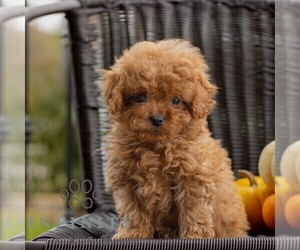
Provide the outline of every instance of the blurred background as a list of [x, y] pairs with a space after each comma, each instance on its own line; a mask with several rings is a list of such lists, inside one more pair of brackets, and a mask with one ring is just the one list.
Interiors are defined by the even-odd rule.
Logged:
[[[66, 23], [62, 14], [56, 14], [34, 20], [27, 28], [27, 35], [28, 43], [26, 58], [28, 65], [28, 72], [27, 76], [28, 86], [27, 107], [30, 113], [31, 122], [30, 131], [30, 142], [27, 149], [26, 190], [26, 237], [30, 239], [45, 231], [50, 229], [63, 222], [66, 202], [59, 193], [66, 187], [67, 180], [66, 175], [66, 101], [67, 74], [66, 70], [68, 45], [66, 36], [67, 32]], [[7, 240], [16, 235], [25, 231], [25, 128], [24, 123], [25, 115], [25, 20], [22, 16], [5, 23], [3, 31], [3, 70], [2, 78], [3, 84], [3, 111], [7, 120], [9, 132], [2, 147], [3, 155], [2, 159], [1, 198], [1, 229], [0, 240]], [[72, 171], [74, 179], [80, 180], [78, 156], [75, 130], [73, 133]], [[26, 3], [22, 0], [1, 0], [2, 7], [17, 6]], [[42, 5], [54, 2], [50, 0], [29, 0], [26, 5], [31, 6]], [[77, 213], [82, 213], [80, 208]]]
[[[26, 232], [26, 238], [31, 239], [41, 233], [63, 223], [65, 216], [71, 216], [65, 214], [65, 206], [66, 202], [60, 194], [68, 182], [66, 174], [67, 170], [66, 138], [67, 132], [66, 120], [67, 118], [67, 107], [66, 102], [68, 73], [67, 66], [69, 62], [67, 57], [69, 46], [67, 36], [68, 35], [67, 24], [62, 13], [39, 18], [31, 22], [27, 30], [29, 44], [27, 56], [29, 68], [27, 77], [29, 89], [28, 102], [28, 110], [30, 114], [32, 129], [28, 151], [27, 177]], [[72, 161], [71, 166], [72, 178], [77, 181], [80, 181], [80, 174], [75, 130], [73, 128], [72, 133]], [[28, 1], [28, 6], [42, 5], [56, 1], [44, 0], [42, 1]], [[75, 216], [83, 212], [77, 204], [73, 204], [75, 208]], [[74, 126], [76, 122], [73, 118], [72, 122]]]
[[[0, 118], [0, 128], [1, 132], [0, 139], [0, 167], [0, 225], [0, 240], [6, 240], [23, 232], [25, 228], [25, 143], [25, 123], [24, 125], [25, 112], [24, 108], [25, 98], [25, 36], [24, 32], [25, 28], [25, 17], [20, 17], [5, 22], [0, 31], [0, 65], [1, 69], [0, 74]], [[24, 5], [24, 1], [8, 1], [2, 0], [0, 3], [0, 8], [3, 7]]]

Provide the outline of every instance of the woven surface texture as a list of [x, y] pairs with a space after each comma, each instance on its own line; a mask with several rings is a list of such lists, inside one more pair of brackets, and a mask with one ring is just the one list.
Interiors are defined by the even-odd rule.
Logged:
[[83, 249], [93, 249], [128, 250], [142, 249], [149, 250], [212, 250], [210, 249], [219, 250], [273, 250], [277, 249], [284, 250], [298, 250], [300, 247], [300, 238], [270, 238], [253, 238], [237, 239], [238, 238], [225, 239], [180, 240], [176, 239], [172, 240], [86, 240], [51, 240], [47, 242], [45, 250]]
[[187, 250], [198, 249], [204, 250], [208, 249], [237, 250], [249, 250], [253, 249], [258, 250], [263, 250], [274, 249], [274, 239], [268, 238], [269, 239], [247, 239], [243, 240], [237, 239], [227, 239], [199, 240], [92, 240], [84, 240], [72, 241], [68, 240], [60, 241], [49, 241], [46, 246], [46, 250], [58, 250], [69, 249], [72, 245], [76, 250], [76, 247], [83, 249], [84, 246], [88, 248], [89, 247], [92, 249], [106, 249], [130, 250], [145, 249], [165, 250], [169, 249], [180, 250]]

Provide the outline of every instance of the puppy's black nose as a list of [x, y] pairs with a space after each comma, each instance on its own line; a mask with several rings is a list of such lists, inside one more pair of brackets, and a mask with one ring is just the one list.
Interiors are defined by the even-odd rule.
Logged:
[[164, 118], [163, 117], [158, 115], [153, 115], [155, 116], [151, 116], [150, 119], [150, 120], [152, 124], [153, 125], [157, 127], [161, 126], [164, 122]]

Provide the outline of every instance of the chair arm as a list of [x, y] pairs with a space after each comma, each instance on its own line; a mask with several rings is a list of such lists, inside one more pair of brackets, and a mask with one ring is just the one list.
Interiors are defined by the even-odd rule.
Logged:
[[81, 6], [80, 2], [76, 0], [65, 0], [67, 1], [56, 2], [58, 3], [44, 5], [35, 7], [30, 7], [26, 8], [26, 23], [27, 23], [36, 18], [47, 15], [56, 13], [60, 13], [69, 11], [75, 9], [80, 8]]
[[10, 20], [10, 19], [25, 15], [25, 7], [23, 6], [16, 6], [14, 7], [0, 8], [0, 25], [6, 21]]

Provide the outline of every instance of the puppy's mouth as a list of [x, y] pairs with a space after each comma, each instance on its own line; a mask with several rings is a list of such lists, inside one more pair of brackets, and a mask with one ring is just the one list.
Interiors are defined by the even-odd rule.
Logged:
[[151, 130], [153, 131], [149, 131], [149, 134], [154, 137], [159, 137], [163, 135], [164, 135], [161, 130], [161, 129], [154, 128], [154, 129]]
[[164, 141], [169, 139], [169, 135], [168, 135], [164, 133], [159, 129], [152, 129], [152, 130], [145, 132], [139, 135], [140, 140], [146, 142], [157, 142]]
[[166, 126], [164, 125], [160, 126], [156, 126], [150, 125], [149, 128], [149, 133], [160, 134], [164, 134], [166, 133], [165, 129], [166, 131]]
[[149, 136], [157, 136], [162, 135], [164, 134], [163, 127], [157, 127], [159, 128], [155, 127], [151, 126], [151, 127], [144, 131], [144, 133], [149, 134]]

